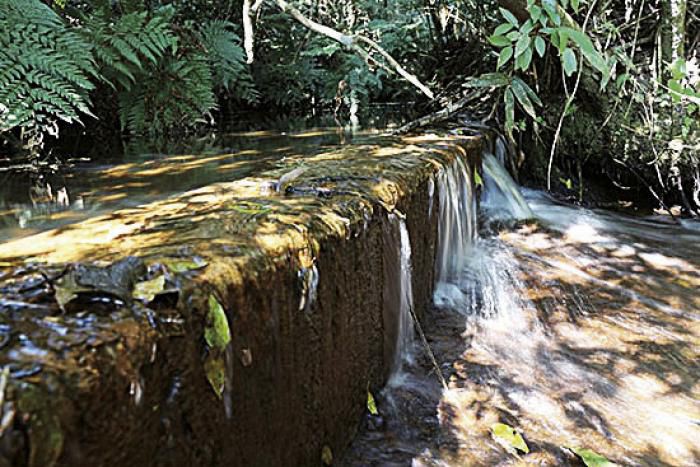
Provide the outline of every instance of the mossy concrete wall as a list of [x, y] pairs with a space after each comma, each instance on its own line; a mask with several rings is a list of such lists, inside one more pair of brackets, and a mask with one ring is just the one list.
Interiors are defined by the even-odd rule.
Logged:
[[[288, 170], [265, 172], [258, 177], [214, 185], [159, 202], [0, 245], [3, 338], [0, 352], [3, 422], [0, 441], [0, 465], [157, 465], [319, 465], [324, 447], [337, 455], [350, 443], [366, 409], [367, 388], [378, 389], [384, 382], [391, 364], [392, 332], [386, 325], [386, 303], [393, 303], [384, 284], [386, 249], [399, 247], [386, 241], [389, 213], [404, 217], [411, 238], [414, 302], [419, 317], [431, 303], [438, 221], [438, 196], [429, 192], [434, 174], [457, 156], [477, 162], [481, 143], [477, 138], [443, 139], [435, 137], [394, 140], [333, 151], [316, 156], [290, 178]], [[165, 285], [152, 300], [115, 298], [108, 283], [57, 301], [65, 279], [80, 264], [106, 265], [129, 256], [141, 258], [149, 268], [137, 281], [165, 276]], [[211, 296], [223, 306], [230, 330], [230, 344], [218, 354], [205, 335], [211, 324]], [[222, 393], [206, 364], [213, 358], [224, 365]]]

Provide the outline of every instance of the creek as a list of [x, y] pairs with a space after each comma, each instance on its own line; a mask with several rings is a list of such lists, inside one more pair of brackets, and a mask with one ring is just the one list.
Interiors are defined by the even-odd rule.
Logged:
[[[343, 460], [343, 465], [512, 465], [518, 455], [528, 465], [582, 465], [569, 448], [589, 448], [621, 465], [699, 465], [700, 428], [700, 234], [691, 225], [679, 226], [659, 218], [645, 218], [563, 204], [543, 192], [519, 188], [500, 164], [498, 154], [484, 153], [484, 187], [478, 212], [471, 191], [458, 189], [459, 170], [443, 170], [436, 179], [441, 211], [434, 306], [422, 322], [429, 348], [418, 342], [405, 349], [401, 369], [375, 398], [379, 415], [369, 415]], [[495, 423], [504, 423], [520, 431], [530, 453], [517, 452], [491, 433]], [[478, 216], [478, 233], [469, 227]]]

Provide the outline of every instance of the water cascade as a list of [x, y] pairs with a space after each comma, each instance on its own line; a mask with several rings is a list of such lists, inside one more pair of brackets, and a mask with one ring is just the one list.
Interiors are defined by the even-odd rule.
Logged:
[[442, 168], [437, 176], [439, 204], [439, 224], [438, 250], [436, 256], [436, 274], [437, 282], [441, 283], [457, 277], [463, 268], [463, 261], [467, 257], [470, 246], [477, 234], [476, 219], [476, 202], [473, 192], [469, 168], [461, 158], [456, 157], [450, 166]]
[[405, 221], [396, 214], [390, 214], [384, 236], [385, 246], [385, 316], [384, 316], [387, 344], [385, 349], [386, 357], [390, 357], [391, 363], [391, 378], [396, 377], [401, 371], [405, 361], [411, 362], [414, 337], [414, 328], [412, 315], [413, 305], [412, 275], [411, 266], [411, 249], [409, 233]]
[[485, 189], [481, 201], [481, 206], [483, 210], [488, 212], [488, 217], [493, 218], [506, 218], [525, 219], [534, 218], [534, 214], [523, 197], [518, 187], [497, 157], [486, 150], [482, 155], [482, 161], [485, 174]]

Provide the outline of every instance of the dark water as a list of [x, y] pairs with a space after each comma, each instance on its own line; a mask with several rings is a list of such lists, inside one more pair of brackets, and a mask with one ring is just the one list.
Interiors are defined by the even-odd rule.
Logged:
[[336, 127], [332, 128], [313, 128], [296, 132], [257, 131], [217, 134], [171, 146], [166, 153], [150, 153], [142, 146], [137, 145], [119, 154], [107, 154], [95, 162], [80, 162], [51, 174], [0, 172], [0, 241], [19, 238], [122, 208], [136, 206], [172, 195], [218, 182], [245, 178], [263, 170], [286, 167], [287, 159], [312, 156], [336, 147], [364, 142], [377, 137], [377, 131]]
[[[700, 465], [700, 232], [650, 218], [631, 217], [604, 211], [592, 211], [562, 204], [535, 190], [514, 194], [518, 189], [503, 171], [491, 170], [487, 177], [478, 235], [458, 260], [461, 272], [437, 284], [434, 307], [423, 323], [428, 343], [448, 387], [443, 387], [425, 346], [417, 340], [401, 374], [395, 375], [385, 389], [375, 397], [381, 416], [367, 416], [364, 426], [344, 458], [343, 465], [420, 465], [450, 466], [479, 465], [583, 465], [569, 448], [589, 448], [621, 465]], [[511, 453], [491, 431], [495, 423], [509, 424], [521, 433], [530, 452]], [[453, 242], [438, 249], [457, 253]], [[537, 221], [522, 220], [530, 208]]]

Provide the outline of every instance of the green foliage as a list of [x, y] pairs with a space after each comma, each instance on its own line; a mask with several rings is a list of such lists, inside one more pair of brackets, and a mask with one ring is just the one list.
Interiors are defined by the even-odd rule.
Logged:
[[224, 88], [233, 93], [234, 97], [253, 104], [259, 100], [259, 94], [255, 87], [252, 76], [249, 72], [245, 62], [245, 52], [239, 44], [241, 41], [238, 35], [233, 31], [234, 25], [227, 21], [213, 20], [205, 23], [198, 32], [197, 37], [207, 52], [207, 56], [212, 72], [212, 78], [215, 86]]
[[217, 104], [213, 89], [213, 79], [208, 60], [203, 54], [191, 53], [184, 56], [166, 56], [157, 66], [150, 69], [148, 74], [143, 74], [130, 88], [119, 93], [119, 115], [122, 128], [137, 134], [149, 133], [154, 134], [163, 133], [171, 129], [192, 127], [202, 123], [207, 123], [205, 119]]
[[148, 8], [140, 0], [69, 2], [55, 2], [63, 18], [39, 0], [0, 0], [0, 132], [17, 131], [36, 148], [40, 147], [45, 134], [58, 135], [58, 120], [67, 124], [81, 123], [83, 116], [92, 116], [90, 93], [110, 88], [116, 96], [118, 114], [123, 130], [132, 133], [157, 134], [190, 127], [212, 121], [212, 111], [217, 108], [216, 90], [223, 90], [236, 100], [255, 103], [258, 96], [232, 23], [215, 20], [177, 24], [177, 12], [173, 6]]
[[57, 134], [57, 120], [69, 123], [79, 123], [81, 114], [90, 114], [89, 92], [95, 88], [93, 81], [96, 75], [96, 64], [89, 52], [90, 46], [78, 33], [66, 26], [58, 15], [38, 0], [1, 0], [0, 5], [0, 133], [22, 127], [31, 144], [40, 145], [45, 133]]

